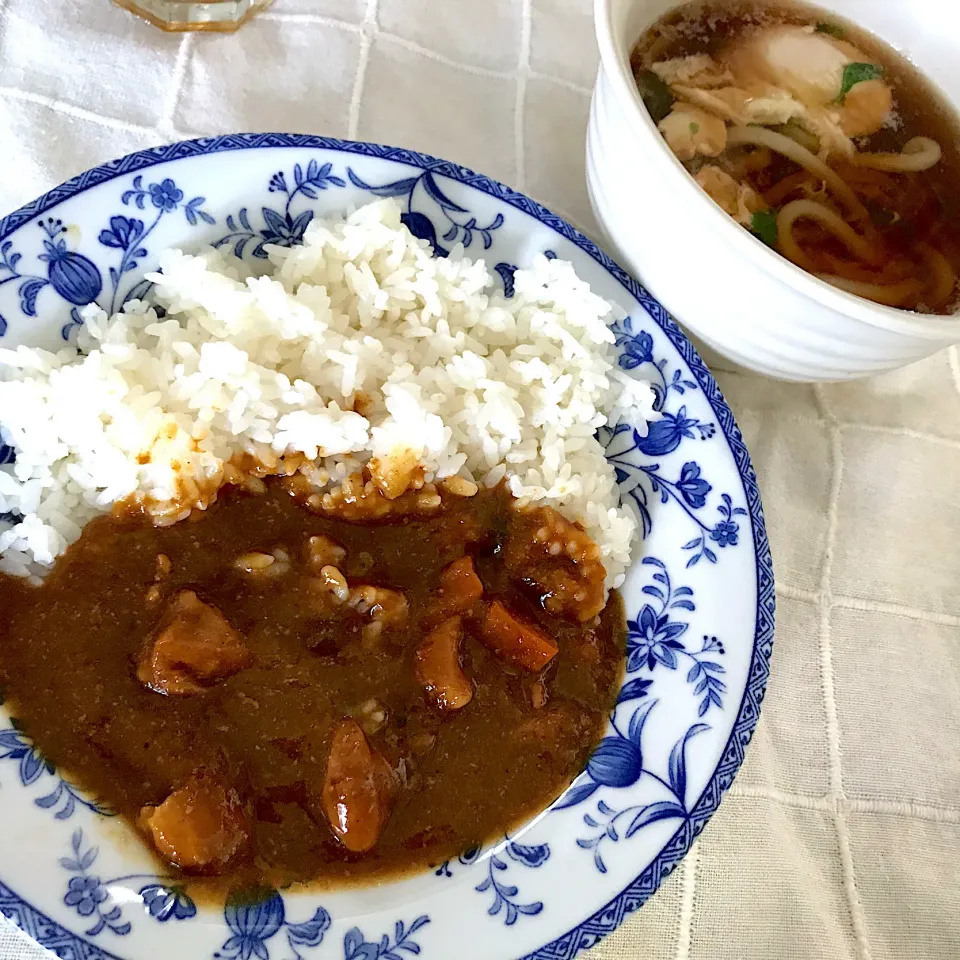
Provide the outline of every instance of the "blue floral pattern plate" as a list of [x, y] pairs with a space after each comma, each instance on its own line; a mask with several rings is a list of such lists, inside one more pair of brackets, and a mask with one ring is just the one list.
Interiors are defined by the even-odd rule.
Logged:
[[0, 911], [63, 958], [147, 960], [359, 960], [569, 958], [592, 945], [645, 901], [688, 850], [733, 780], [759, 714], [773, 642], [773, 574], [755, 475], [735, 421], [708, 370], [665, 310], [588, 239], [524, 195], [456, 165], [400, 149], [296, 135], [263, 134], [190, 141], [141, 152], [90, 170], [0, 221], [0, 345], [61, 346], [75, 337], [80, 307], [94, 300], [111, 310], [146, 291], [143, 277], [164, 247], [215, 244], [246, 258], [263, 258], [266, 244], [296, 244], [313, 218], [386, 196], [402, 203], [406, 226], [442, 254], [461, 243], [469, 256], [485, 258], [511, 296], [514, 271], [539, 253], [572, 261], [579, 274], [626, 312], [615, 328], [620, 367], [652, 381], [662, 417], [643, 435], [627, 421], [602, 434], [622, 492], [641, 518], [634, 563], [623, 589], [628, 616], [626, 675], [605, 736], [576, 782], [555, 803], [523, 828], [415, 877], [367, 889], [276, 893], [258, 904], [197, 905], [175, 879], [161, 874], [128, 826], [81, 792], [46, 761], [7, 713], [0, 722]]

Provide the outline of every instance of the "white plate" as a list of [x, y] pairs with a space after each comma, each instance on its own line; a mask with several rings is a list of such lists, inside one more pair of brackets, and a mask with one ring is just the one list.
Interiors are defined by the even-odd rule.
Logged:
[[530, 199], [461, 167], [403, 150], [296, 135], [232, 135], [167, 146], [129, 156], [81, 175], [0, 222], [0, 345], [61, 345], [75, 334], [77, 307], [93, 300], [114, 308], [137, 291], [161, 248], [219, 242], [256, 257], [264, 242], [296, 243], [310, 219], [382, 196], [396, 196], [405, 207], [407, 226], [442, 249], [462, 242], [469, 256], [485, 258], [510, 291], [513, 269], [542, 251], [573, 262], [578, 273], [630, 315], [616, 327], [621, 366], [653, 381], [664, 416], [640, 439], [628, 424], [605, 436], [626, 497], [643, 517], [643, 536], [623, 591], [629, 622], [627, 674], [611, 725], [583, 774], [559, 801], [516, 834], [414, 878], [360, 890], [276, 895], [258, 906], [199, 908], [161, 876], [127, 824], [105, 815], [48, 766], [5, 715], [0, 732], [0, 910], [61, 957], [136, 960], [358, 960], [567, 958], [592, 945], [644, 902], [687, 851], [729, 787], [758, 717], [773, 642], [773, 573], [755, 477], [738, 428], [715, 382], [682, 333], [657, 302], [582, 235]]

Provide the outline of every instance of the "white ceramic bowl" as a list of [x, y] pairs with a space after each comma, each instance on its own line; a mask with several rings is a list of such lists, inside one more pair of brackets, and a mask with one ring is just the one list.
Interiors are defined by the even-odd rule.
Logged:
[[[592, 102], [587, 141], [587, 181], [594, 212], [619, 258], [700, 341], [732, 363], [773, 377], [799, 381], [844, 380], [872, 375], [916, 361], [960, 340], [960, 318], [923, 316], [880, 306], [838, 290], [809, 275], [768, 248], [728, 217], [696, 184], [669, 150], [642, 104], [629, 67], [630, 50], [645, 28], [679, 3], [674, 0], [595, 0], [595, 17], [601, 63]], [[954, 104], [960, 106], [960, 3], [925, 0], [821, 0], [819, 7], [867, 28], [910, 59]]]

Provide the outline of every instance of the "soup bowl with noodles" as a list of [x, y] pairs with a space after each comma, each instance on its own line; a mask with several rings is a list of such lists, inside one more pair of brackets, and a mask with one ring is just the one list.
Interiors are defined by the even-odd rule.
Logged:
[[[960, 161], [957, 154], [960, 77], [954, 66], [960, 49], [960, 9], [925, 0], [904, 4], [854, 0], [825, 0], [817, 6], [744, 3], [746, 28], [739, 33], [721, 18], [704, 16], [695, 29], [667, 15], [678, 6], [671, 0], [596, 0], [595, 13], [601, 63], [592, 103], [587, 140], [587, 184], [598, 221], [621, 260], [696, 337], [717, 366], [731, 365], [789, 381], [849, 380], [898, 368], [960, 341], [960, 291], [956, 280], [960, 246]], [[836, 95], [817, 88], [836, 81]], [[882, 113], [876, 123], [862, 114]]]

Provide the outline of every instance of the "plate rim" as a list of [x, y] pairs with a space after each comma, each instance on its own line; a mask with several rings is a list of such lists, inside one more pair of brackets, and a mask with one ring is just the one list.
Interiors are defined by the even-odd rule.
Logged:
[[[774, 572], [757, 477], [740, 430], [716, 380], [678, 324], [642, 284], [623, 269], [591, 239], [537, 201], [495, 179], [453, 162], [407, 148], [307, 134], [269, 132], [229, 134], [185, 140], [140, 150], [86, 170], [0, 219], [0, 241], [55, 205], [121, 176], [174, 160], [235, 151], [277, 148], [321, 149], [407, 164], [461, 182], [517, 209], [550, 228], [591, 257], [638, 301], [684, 360], [714, 412], [732, 456], [745, 495], [755, 556], [756, 608], [753, 643], [747, 680], [730, 734], [719, 762], [687, 818], [646, 868], [632, 882], [597, 911], [559, 937], [524, 955], [521, 960], [569, 960], [595, 945], [644, 904], [681, 861], [713, 815], [740, 768], [758, 720], [768, 678], [774, 638], [775, 612]], [[31, 921], [20, 928], [42, 946], [50, 948], [68, 941], [92, 948], [105, 960], [122, 959], [55, 922], [0, 881], [0, 908], [16, 907], [19, 918]]]

